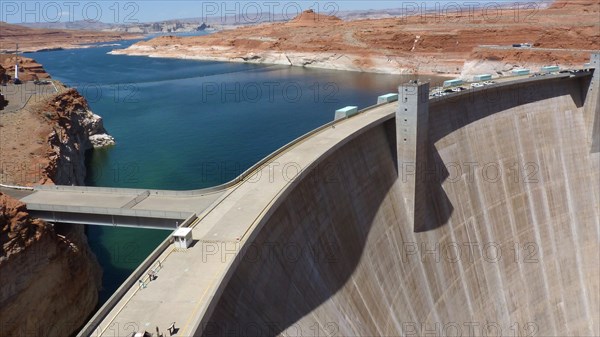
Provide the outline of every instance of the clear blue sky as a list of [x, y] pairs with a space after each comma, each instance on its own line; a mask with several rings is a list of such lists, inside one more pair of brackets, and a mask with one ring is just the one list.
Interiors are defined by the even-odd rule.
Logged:
[[[255, 20], [258, 11], [282, 14], [293, 18], [299, 11], [311, 8], [321, 13], [334, 15], [336, 11], [364, 9], [407, 8], [416, 5], [421, 6], [425, 3], [426, 9], [447, 6], [453, 10], [459, 6], [466, 11], [475, 4], [490, 5], [497, 3], [515, 2], [518, 0], [482, 0], [446, 1], [416, 0], [412, 1], [396, 0], [381, 1], [355, 0], [333, 1], [250, 1], [246, 0], [238, 1], [226, 0], [204, 1], [189, 0], [185, 1], [177, 0], [141, 0], [137, 1], [119, 0], [79, 1], [75, 0], [59, 1], [46, 1], [0, 0], [0, 20], [11, 23], [54, 22], [65, 22], [85, 19], [110, 23], [150, 22], [171, 19], [197, 17], [220, 17], [226, 15], [237, 15], [240, 20]], [[534, 1], [522, 1], [523, 5]], [[538, 4], [543, 1], [537, 0]]]

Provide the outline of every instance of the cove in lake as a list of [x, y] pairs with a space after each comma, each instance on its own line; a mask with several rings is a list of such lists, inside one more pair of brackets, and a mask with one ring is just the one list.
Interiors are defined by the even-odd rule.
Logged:
[[[215, 186], [229, 181], [273, 151], [305, 133], [333, 120], [335, 110], [352, 104], [362, 108], [375, 104], [378, 95], [397, 91], [397, 86], [417, 77], [337, 71], [281, 66], [107, 55], [116, 46], [101, 46], [87, 49], [51, 51], [25, 55], [41, 62], [52, 77], [78, 89], [87, 99], [93, 111], [103, 117], [106, 129], [116, 139], [117, 145], [110, 148], [91, 151], [87, 159], [87, 185], [92, 186], [184, 190]], [[88, 226], [87, 231], [90, 244], [104, 270], [101, 304], [105, 302], [125, 279], [170, 233], [165, 231]], [[445, 78], [426, 76], [421, 79], [439, 83]], [[137, 41], [122, 41], [123, 48]]]

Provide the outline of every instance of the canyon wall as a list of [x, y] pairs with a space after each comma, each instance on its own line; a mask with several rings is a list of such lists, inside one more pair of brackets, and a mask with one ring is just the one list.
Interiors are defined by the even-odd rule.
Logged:
[[[0, 193], [0, 337], [31, 336], [47, 336], [66, 337], [75, 332], [95, 309], [98, 302], [98, 292], [101, 286], [102, 271], [88, 244], [83, 225], [51, 225], [29, 216], [25, 205]], [[106, 133], [100, 117], [92, 113], [85, 99], [75, 90], [61, 87], [61, 91], [19, 111], [10, 114], [0, 115], [1, 162], [12, 164], [3, 166], [2, 183], [30, 185], [39, 184], [83, 185], [85, 178], [85, 152], [92, 148], [114, 144], [114, 139]], [[34, 150], [28, 154], [18, 147], [19, 143], [33, 144]], [[33, 167], [40, 171], [30, 175], [22, 175], [23, 167]], [[34, 133], [42, 138], [36, 146]], [[8, 172], [7, 167], [14, 167], [16, 172]], [[25, 126], [28, 131], [21, 130]]]
[[0, 336], [21, 337], [47, 336], [66, 337], [70, 335], [84, 323], [88, 315], [96, 308], [101, 279], [101, 270], [94, 256], [89, 249], [82, 226], [53, 226], [29, 216], [25, 205], [0, 193]]

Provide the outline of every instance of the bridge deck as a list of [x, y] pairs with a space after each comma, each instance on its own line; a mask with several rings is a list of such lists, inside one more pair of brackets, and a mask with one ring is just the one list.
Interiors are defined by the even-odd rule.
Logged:
[[26, 196], [20, 200], [28, 204], [39, 204], [54, 205], [58, 206], [65, 205], [86, 207], [89, 206], [109, 208], [120, 208], [133, 198], [129, 195], [119, 195], [104, 193], [82, 192], [49, 191], [48, 191], [42, 191]]
[[59, 190], [55, 191], [44, 190], [24, 195], [20, 200], [28, 204], [36, 204], [54, 206], [58, 208], [62, 206], [70, 206], [89, 207], [115, 209], [129, 209], [155, 211], [194, 212], [195, 213], [204, 210], [217, 199], [221, 196], [223, 192], [217, 192], [200, 195], [184, 196], [158, 195], [149, 195], [137, 203], [132, 202], [138, 196], [137, 194], [93, 192], [85, 191], [69, 191]]
[[172, 230], [181, 224], [188, 218], [205, 210], [225, 193], [226, 189], [191, 192], [161, 191], [64, 186], [43, 187], [39, 186], [33, 191], [26, 191], [12, 194], [20, 196], [20, 200], [27, 203], [29, 211], [35, 216], [48, 221], [81, 224], [102, 225], [147, 228], [165, 229]]

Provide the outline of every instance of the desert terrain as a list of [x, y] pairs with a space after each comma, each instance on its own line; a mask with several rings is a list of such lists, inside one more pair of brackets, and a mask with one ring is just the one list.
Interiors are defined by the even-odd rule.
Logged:
[[[322, 15], [311, 11], [305, 11], [294, 19], [283, 23], [269, 23], [223, 31], [205, 36], [185, 37], [165, 36], [138, 43], [124, 50], [114, 50], [113, 54], [143, 55], [157, 57], [277, 64], [358, 71], [392, 73], [424, 73], [463, 75], [485, 72], [505, 74], [518, 67], [534, 67], [557, 64], [565, 67], [582, 66], [589, 58], [590, 51], [600, 49], [600, 0], [584, 0], [580, 1], [559, 1], [544, 9], [504, 7], [496, 10], [449, 11], [444, 15], [430, 12], [404, 17], [345, 21], [333, 16]], [[514, 43], [530, 43], [533, 48], [512, 48]]]
[[94, 43], [114, 41], [127, 39], [140, 38], [139, 34], [131, 34], [119, 32], [86, 31], [80, 30], [40, 29], [26, 27], [18, 25], [5, 23], [0, 21], [0, 52], [13, 52], [18, 42], [20, 51], [31, 52], [52, 49], [65, 49], [80, 48], [85, 45]]

